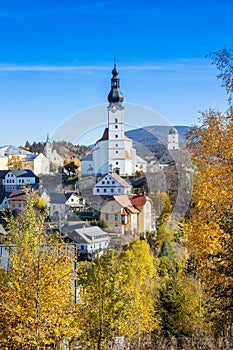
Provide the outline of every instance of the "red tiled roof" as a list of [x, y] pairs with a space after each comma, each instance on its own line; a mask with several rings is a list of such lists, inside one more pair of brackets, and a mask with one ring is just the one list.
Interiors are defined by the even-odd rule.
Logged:
[[108, 128], [105, 128], [102, 138], [97, 141], [96, 143], [101, 141], [105, 141], [108, 140]]
[[141, 207], [139, 206], [144, 206], [146, 202], [148, 199], [146, 195], [134, 195], [131, 199], [130, 198], [131, 202], [133, 205], [139, 207], [137, 206]]
[[131, 141], [131, 139], [125, 135], [124, 136], [124, 140], [127, 141]]

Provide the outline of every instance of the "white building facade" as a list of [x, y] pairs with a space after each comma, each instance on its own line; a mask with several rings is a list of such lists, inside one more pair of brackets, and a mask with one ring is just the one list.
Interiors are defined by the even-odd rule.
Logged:
[[99, 181], [97, 183], [93, 188], [93, 195], [108, 196], [119, 195], [123, 195], [130, 194], [132, 191], [132, 186], [118, 175], [119, 174], [113, 173], [109, 173], [106, 175]]

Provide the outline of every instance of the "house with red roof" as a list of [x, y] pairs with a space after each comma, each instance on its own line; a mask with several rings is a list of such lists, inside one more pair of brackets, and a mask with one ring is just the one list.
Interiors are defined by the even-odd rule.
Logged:
[[122, 234], [131, 233], [129, 234], [144, 233], [152, 230], [152, 218], [151, 220], [152, 203], [149, 197], [144, 194], [131, 194], [129, 195], [115, 195], [109, 198], [100, 208], [100, 218], [104, 220], [107, 224], [109, 229], [114, 232]]

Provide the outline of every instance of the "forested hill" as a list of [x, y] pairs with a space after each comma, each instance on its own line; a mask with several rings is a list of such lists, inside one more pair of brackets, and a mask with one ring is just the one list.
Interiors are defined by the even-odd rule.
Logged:
[[[54, 141], [53, 144], [53, 149], [56, 149], [60, 156], [61, 156], [65, 159], [69, 159], [76, 158], [81, 159], [85, 157], [91, 151], [91, 147], [83, 145], [74, 145], [70, 142], [62, 141]], [[44, 151], [45, 143], [43, 142], [38, 142], [34, 141], [31, 145], [27, 140], [25, 147], [30, 151], [36, 153], [43, 153]]]
[[[144, 145], [145, 146], [167, 145], [167, 138], [169, 131], [172, 127], [173, 126], [158, 125], [154, 125], [156, 126], [148, 126], [141, 128], [128, 131], [126, 133], [127, 136], [135, 141]], [[178, 132], [180, 141], [185, 140], [185, 137], [186, 133], [190, 130], [190, 126], [174, 126], [174, 127]]]

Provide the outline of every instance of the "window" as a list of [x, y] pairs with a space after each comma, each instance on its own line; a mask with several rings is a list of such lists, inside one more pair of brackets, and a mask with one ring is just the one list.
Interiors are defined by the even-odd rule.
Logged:
[[108, 217], [109, 219], [107, 212], [105, 215], [105, 219], [108, 220]]
[[105, 184], [105, 181], [102, 181], [102, 184]]
[[111, 193], [115, 192], [114, 191], [114, 189], [111, 189]]
[[116, 151], [116, 154], [118, 154], [118, 151]]
[[116, 117], [115, 119], [115, 123], [118, 123], [118, 119]]
[[107, 191], [106, 187], [104, 190], [104, 193], [108, 192]]
[[121, 191], [120, 187], [119, 189], [118, 187], [118, 193], [122, 192]]
[[118, 214], [115, 214], [115, 221], [118, 221]]
[[115, 134], [115, 138], [118, 138], [118, 134]]
[[118, 125], [115, 125], [116, 130], [118, 127]]
[[118, 147], [118, 144], [115, 144], [115, 147]]
[[108, 186], [110, 183], [110, 181], [107, 181]]
[[118, 165], [118, 162], [116, 162], [116, 165]]
[[97, 193], [99, 193], [99, 189], [97, 189]]
[[112, 181], [112, 184], [115, 184], [115, 181]]

